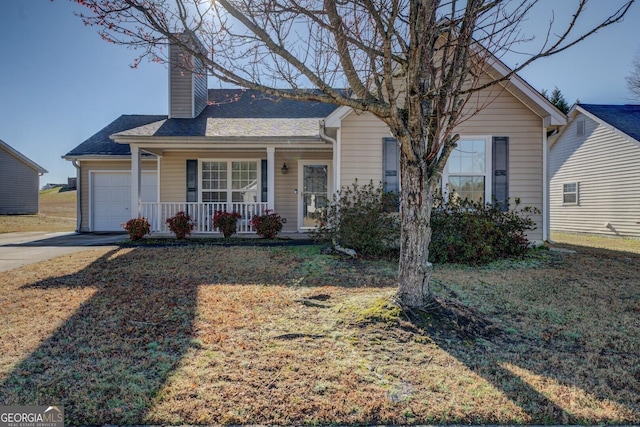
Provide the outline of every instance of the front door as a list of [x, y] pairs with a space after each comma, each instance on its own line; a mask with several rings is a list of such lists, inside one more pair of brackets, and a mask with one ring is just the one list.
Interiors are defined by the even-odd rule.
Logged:
[[329, 201], [330, 178], [329, 168], [331, 164], [327, 161], [300, 161], [299, 166], [299, 206], [298, 225], [299, 229], [310, 229], [317, 226], [317, 220], [313, 217], [326, 207]]

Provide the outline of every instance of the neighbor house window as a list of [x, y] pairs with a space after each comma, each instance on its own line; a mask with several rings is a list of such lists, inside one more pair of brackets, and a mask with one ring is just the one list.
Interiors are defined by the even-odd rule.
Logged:
[[576, 132], [577, 136], [581, 136], [584, 135], [585, 131], [585, 120], [583, 119], [576, 121]]
[[571, 183], [567, 183], [563, 184], [563, 204], [572, 205], [577, 205], [579, 200], [579, 183], [575, 182]]
[[480, 138], [472, 138], [468, 139], [462, 139], [458, 141], [456, 149], [452, 151], [448, 160], [443, 179], [443, 190], [448, 195], [452, 195], [463, 200], [466, 199], [476, 202], [486, 202], [491, 200], [489, 196], [491, 187], [490, 181], [490, 167], [489, 162], [491, 158], [489, 150], [491, 146], [488, 139]]
[[248, 203], [259, 202], [260, 189], [259, 176], [259, 161], [202, 161], [201, 166], [202, 194], [202, 202], [223, 203], [240, 202]]

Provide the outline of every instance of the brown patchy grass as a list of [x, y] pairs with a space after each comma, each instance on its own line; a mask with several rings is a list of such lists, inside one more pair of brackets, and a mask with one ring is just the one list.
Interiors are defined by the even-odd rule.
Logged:
[[35, 215], [0, 215], [0, 233], [21, 232], [52, 232], [73, 231], [76, 226], [76, 191], [59, 192], [60, 188], [40, 191], [40, 206], [39, 213]]
[[49, 190], [40, 191], [40, 212], [45, 215], [62, 218], [75, 219], [77, 214], [76, 200], [77, 200], [77, 190], [67, 191], [60, 191], [62, 188], [54, 188]]
[[317, 248], [226, 248], [199, 246], [195, 247], [98, 249], [2, 273], [0, 296], [0, 405], [62, 403], [69, 424], [250, 424], [585, 423], [640, 423], [640, 256], [593, 249], [572, 256], [536, 251], [525, 261], [510, 261], [475, 269], [454, 266], [436, 267], [434, 286], [444, 308], [412, 322], [389, 301], [394, 292], [394, 265], [382, 262], [350, 261], [319, 254]]

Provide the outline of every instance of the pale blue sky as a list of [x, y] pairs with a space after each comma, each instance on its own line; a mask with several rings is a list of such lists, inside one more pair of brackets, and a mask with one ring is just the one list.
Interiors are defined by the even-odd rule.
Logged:
[[[167, 73], [164, 65], [143, 63], [136, 70], [129, 67], [137, 55], [134, 51], [102, 41], [94, 28], [85, 26], [72, 12], [80, 7], [67, 0], [0, 0], [0, 124], [0, 138], [49, 171], [41, 179], [41, 185], [50, 182], [66, 182], [67, 177], [75, 175], [75, 169], [60, 157], [122, 114], [167, 114]], [[544, 59], [522, 72], [521, 76], [537, 90], [559, 86], [570, 105], [577, 99], [585, 103], [625, 104], [635, 102], [626, 88], [625, 79], [631, 69], [632, 58], [640, 51], [640, 4], [635, 4], [623, 23], [603, 30], [592, 39], [556, 57]], [[525, 31], [532, 36], [545, 28], [553, 7], [559, 14], [561, 8], [572, 8], [576, 0], [546, 0], [541, 8], [527, 23]], [[588, 16], [602, 16], [601, 10], [611, 10], [612, 0], [594, 0]], [[517, 59], [509, 57], [504, 61], [512, 67]], [[216, 83], [210, 80], [210, 87]]]

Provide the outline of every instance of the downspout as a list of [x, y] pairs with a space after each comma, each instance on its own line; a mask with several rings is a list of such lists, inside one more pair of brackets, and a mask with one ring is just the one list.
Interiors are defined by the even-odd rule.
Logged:
[[80, 229], [82, 221], [81, 200], [81, 186], [80, 188], [81, 172], [80, 166], [75, 158], [71, 160], [72, 164], [76, 169], [76, 177], [77, 207], [76, 205], [77, 213], [77, 219], [76, 232], [80, 232]]
[[550, 211], [549, 194], [548, 159], [549, 152], [548, 141], [548, 128], [545, 127], [543, 122], [543, 156], [542, 160], [543, 184], [543, 207], [542, 212], [543, 220], [542, 241], [545, 242], [550, 241]]
[[319, 125], [319, 135], [323, 141], [327, 142], [332, 144], [333, 148], [332, 150], [333, 154], [333, 185], [335, 189], [338, 189], [339, 181], [339, 170], [340, 166], [339, 162], [338, 143], [336, 139], [331, 137], [326, 134], [325, 124], [325, 120], [320, 120]]

